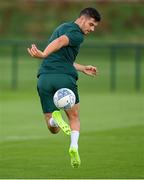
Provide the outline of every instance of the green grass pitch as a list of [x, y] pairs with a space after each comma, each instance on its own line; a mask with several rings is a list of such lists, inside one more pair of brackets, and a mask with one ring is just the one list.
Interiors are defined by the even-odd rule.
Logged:
[[0, 95], [0, 107], [1, 111], [0, 118], [0, 178], [10, 178], [14, 179], [19, 178], [37, 178], [41, 179], [60, 178], [70, 179], [79, 178], [116, 178], [144, 178], [144, 171], [143, 167], [144, 159], [143, 153], [144, 149], [144, 95], [132, 93], [130, 94], [117, 93], [113, 94], [107, 93], [98, 93], [100, 94], [82, 92], [80, 97], [81, 99], [81, 109], [80, 113], [81, 121], [81, 132], [80, 136], [79, 147], [82, 163], [81, 167], [78, 169], [71, 169], [70, 160], [68, 154], [70, 139], [61, 132], [57, 135], [53, 135], [47, 130], [36, 91], [28, 92], [17, 91], [13, 92], [7, 91], [2, 91]]
[[[118, 179], [123, 178], [131, 179], [133, 178], [138, 179], [144, 178], [144, 158], [143, 154], [144, 150], [144, 83], [144, 71], [142, 71], [144, 64], [144, 57], [142, 53], [141, 68], [141, 79], [140, 77], [141, 87], [139, 93], [135, 93], [135, 50], [123, 50], [118, 51], [116, 63], [116, 93], [110, 93], [110, 59], [110, 49], [94, 49], [96, 48], [83, 49], [77, 59], [77, 63], [97, 65], [100, 74], [94, 79], [81, 74], [79, 83], [81, 108], [80, 112], [81, 122], [81, 130], [79, 143], [79, 147], [82, 163], [80, 169], [72, 169], [70, 163], [68, 152], [70, 139], [61, 132], [57, 135], [53, 135], [48, 131], [44, 120], [36, 90], [36, 73], [40, 62], [31, 58], [26, 53], [26, 48], [19, 47], [17, 63], [18, 70], [12, 71], [13, 64], [11, 54], [11, 49], [9, 46], [9, 52], [7, 48], [1, 56], [0, 65], [1, 76], [0, 77], [0, 178], [9, 179], [25, 178], [52, 179], [60, 178], [69, 179], [88, 179], [92, 178], [101, 179]], [[14, 72], [19, 76], [16, 77], [18, 89], [14, 91], [10, 91], [12, 84], [12, 76]]]

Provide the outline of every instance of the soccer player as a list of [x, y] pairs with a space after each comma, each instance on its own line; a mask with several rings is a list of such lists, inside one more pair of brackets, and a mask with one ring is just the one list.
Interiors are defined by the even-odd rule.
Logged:
[[[76, 83], [78, 79], [78, 75], [77, 71], [83, 72], [87, 75], [94, 76], [96, 75], [97, 71], [96, 67], [89, 65], [82, 65], [75, 62], [76, 57], [79, 51], [80, 46], [84, 40], [84, 36], [94, 31], [99, 22], [101, 18], [99, 12], [95, 8], [89, 7], [81, 11], [78, 17], [75, 21], [71, 22], [64, 23], [57, 27], [49, 39], [47, 47], [42, 51], [37, 48], [35, 44], [32, 44], [30, 48], [27, 49], [30, 55], [35, 58], [39, 58], [43, 60], [38, 72], [38, 81], [37, 88], [41, 103], [42, 108], [48, 128], [53, 133], [59, 132], [60, 128], [67, 134], [71, 136], [71, 141], [69, 150], [69, 154], [71, 159], [71, 164], [73, 168], [77, 168], [80, 166], [81, 162], [78, 150], [78, 142], [80, 129], [79, 110], [80, 107], [79, 102], [78, 88]], [[65, 110], [69, 121], [70, 126], [64, 121], [59, 110], [55, 106], [53, 100], [53, 96], [56, 91], [61, 88], [68, 88], [72, 90], [75, 94], [76, 98], [76, 102], [74, 106], [70, 109]]]

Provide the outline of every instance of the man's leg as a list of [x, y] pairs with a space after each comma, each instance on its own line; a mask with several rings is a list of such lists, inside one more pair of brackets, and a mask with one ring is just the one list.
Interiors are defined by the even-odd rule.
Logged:
[[70, 109], [66, 110], [65, 111], [68, 117], [70, 123], [71, 131], [71, 142], [69, 152], [71, 159], [71, 164], [73, 168], [78, 168], [80, 166], [81, 162], [78, 151], [78, 143], [79, 135], [80, 127], [79, 112], [79, 104], [80, 103], [76, 104]]
[[52, 113], [46, 113], [44, 114], [47, 126], [51, 133], [55, 134], [59, 132], [60, 131], [60, 127], [58, 125], [52, 117]]

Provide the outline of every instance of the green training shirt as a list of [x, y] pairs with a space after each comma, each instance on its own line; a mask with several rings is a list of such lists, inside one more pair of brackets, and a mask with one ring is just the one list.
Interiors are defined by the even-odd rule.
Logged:
[[43, 61], [38, 72], [38, 78], [40, 74], [63, 74], [67, 74], [71, 75], [76, 79], [78, 79], [78, 75], [77, 71], [74, 67], [73, 64], [79, 51], [80, 45], [83, 41], [84, 39], [84, 35], [80, 28], [77, 24], [73, 22], [68, 22], [70, 23], [65, 23], [57, 27], [56, 29], [51, 36], [48, 42], [48, 44], [50, 43], [57, 38], [63, 35], [66, 35], [69, 39], [69, 45], [65, 47], [63, 47], [57, 51], [51, 54], [43, 60]]

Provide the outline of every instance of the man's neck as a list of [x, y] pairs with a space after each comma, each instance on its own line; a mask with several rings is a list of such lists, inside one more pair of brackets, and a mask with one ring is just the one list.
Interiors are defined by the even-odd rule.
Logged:
[[77, 18], [74, 23], [75, 23], [80, 27], [78, 28], [82, 29], [82, 22], [81, 18]]

